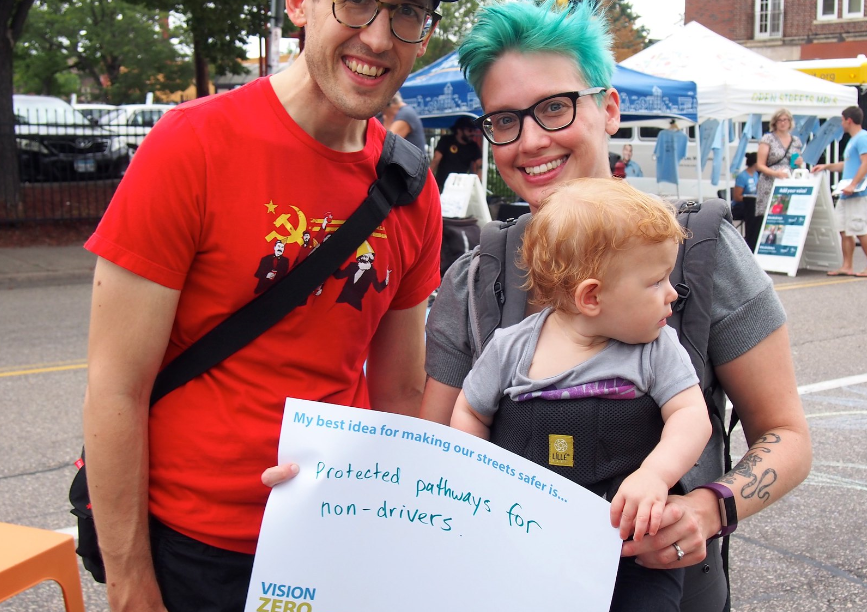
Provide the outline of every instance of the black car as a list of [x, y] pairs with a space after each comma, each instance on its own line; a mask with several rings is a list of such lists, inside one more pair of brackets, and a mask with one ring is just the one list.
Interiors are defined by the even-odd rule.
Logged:
[[21, 179], [25, 181], [58, 181], [121, 176], [128, 165], [130, 153], [125, 140], [119, 137], [111, 130], [95, 125], [69, 104], [60, 99], [46, 96], [13, 95], [13, 104], [16, 124], [15, 129]]

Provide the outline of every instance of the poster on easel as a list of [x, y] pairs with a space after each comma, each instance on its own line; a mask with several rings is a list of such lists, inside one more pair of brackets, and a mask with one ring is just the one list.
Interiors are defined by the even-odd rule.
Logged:
[[839, 236], [833, 223], [833, 205], [827, 174], [813, 175], [799, 172], [794, 179], [775, 180], [770, 201], [766, 211], [755, 252], [756, 260], [765, 271], [783, 273], [794, 277], [801, 268], [826, 270], [839, 265], [840, 255]]

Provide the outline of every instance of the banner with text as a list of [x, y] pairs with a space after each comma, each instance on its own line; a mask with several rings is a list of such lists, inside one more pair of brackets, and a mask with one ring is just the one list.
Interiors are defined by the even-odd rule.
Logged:
[[439, 612], [444, 609], [528, 612], [561, 604], [588, 612], [609, 610], [621, 545], [617, 531], [609, 525], [609, 503], [565, 478], [483, 440], [448, 427], [415, 418], [287, 398], [279, 448], [279, 463], [295, 462], [301, 467], [298, 477], [273, 489], [264, 516], [245, 611], [342, 612]]

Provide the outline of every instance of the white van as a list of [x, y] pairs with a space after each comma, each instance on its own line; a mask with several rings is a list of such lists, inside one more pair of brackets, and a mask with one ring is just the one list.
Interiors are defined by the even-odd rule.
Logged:
[[[695, 199], [699, 196], [696, 161], [697, 150], [694, 124], [682, 129], [688, 136], [687, 153], [678, 166], [679, 185], [665, 182], [660, 183], [656, 181], [656, 161], [653, 154], [656, 146], [657, 136], [664, 128], [649, 126], [630, 125], [621, 127], [609, 140], [609, 154], [622, 155], [624, 145], [632, 145], [632, 159], [641, 169], [644, 178], [627, 178], [628, 182], [643, 191], [660, 195], [665, 197], [672, 196]], [[701, 198], [717, 197], [718, 192], [726, 188], [726, 171], [738, 148], [738, 139], [729, 144], [729, 161], [724, 160], [718, 185], [711, 184], [714, 152], [709, 158], [702, 173]], [[748, 143], [747, 151], [757, 151], [758, 141]], [[740, 126], [736, 126], [736, 133], [739, 139]], [[735, 173], [731, 177], [730, 181], [733, 188]], [[741, 159], [740, 170], [745, 165]]]

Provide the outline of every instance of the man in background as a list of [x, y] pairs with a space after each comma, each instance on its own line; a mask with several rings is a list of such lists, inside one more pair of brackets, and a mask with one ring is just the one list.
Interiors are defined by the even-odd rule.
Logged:
[[639, 165], [632, 159], [633, 155], [633, 147], [630, 143], [623, 146], [621, 158], [624, 165], [625, 178], [634, 177], [636, 178], [643, 177], [643, 173]]
[[856, 235], [863, 251], [867, 254], [867, 188], [861, 186], [867, 176], [867, 133], [862, 129], [863, 111], [857, 106], [845, 108], [842, 114], [842, 129], [851, 137], [844, 151], [844, 161], [830, 164], [818, 164], [812, 168], [812, 173], [828, 170], [834, 172], [842, 172], [842, 179], [850, 181], [848, 185], [843, 188], [834, 210], [835, 223], [841, 235], [843, 262], [839, 269], [827, 272], [828, 276], [846, 276], [867, 277], [867, 269], [855, 274], [853, 264]]
[[426, 147], [424, 129], [420, 118], [414, 108], [404, 102], [401, 95], [397, 91], [383, 111], [383, 123], [388, 130], [404, 138], [424, 152]]
[[474, 173], [478, 175], [481, 181], [482, 152], [476, 140], [478, 129], [470, 118], [464, 116], [457, 119], [451, 128], [452, 134], [443, 136], [437, 144], [431, 164], [431, 169], [434, 173], [440, 192], [442, 192], [446, 180], [451, 173], [457, 173], [461, 174]]

